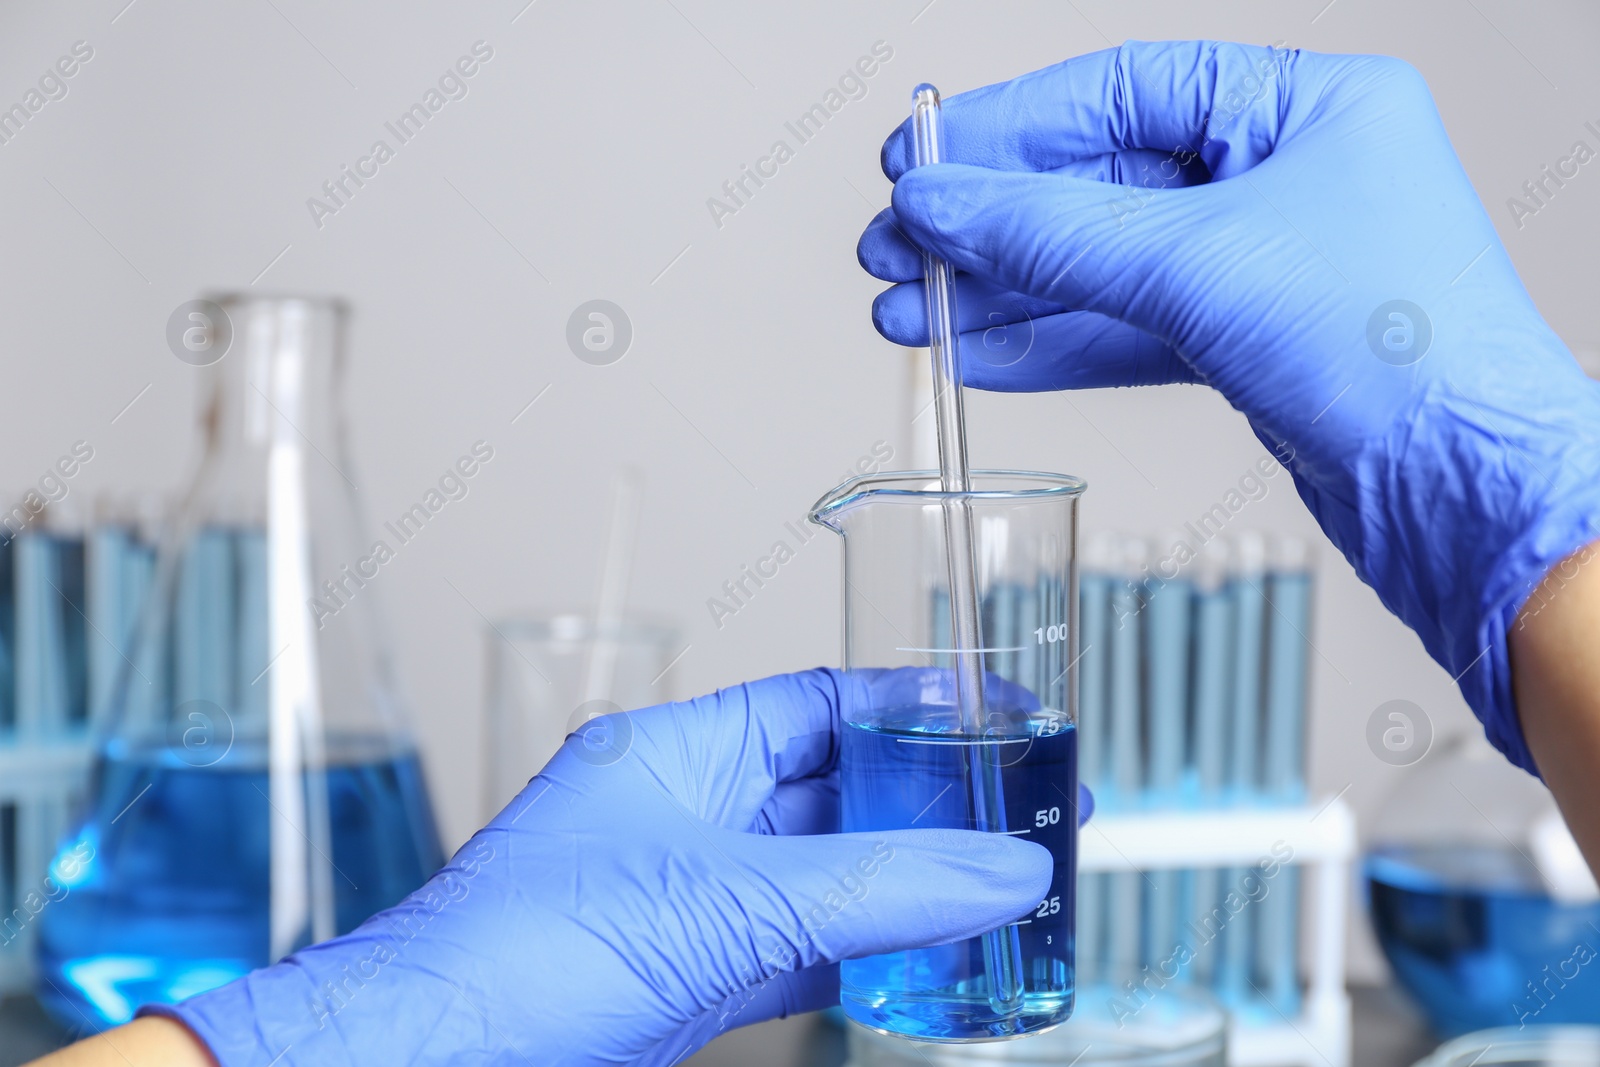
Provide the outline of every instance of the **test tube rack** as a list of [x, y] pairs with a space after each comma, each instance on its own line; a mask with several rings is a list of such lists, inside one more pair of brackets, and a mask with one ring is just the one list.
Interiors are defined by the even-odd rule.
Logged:
[[[1153, 872], [1168, 874], [1220, 866], [1251, 867], [1286, 843], [1294, 852], [1288, 865], [1305, 872], [1310, 905], [1303, 911], [1311, 936], [1306, 983], [1296, 1011], [1277, 1016], [1256, 1012], [1232, 1014], [1228, 1045], [1229, 1067], [1350, 1067], [1352, 1007], [1344, 982], [1345, 929], [1356, 844], [1354, 812], [1341, 800], [1336, 798], [1319, 803], [1275, 809], [1248, 810], [1139, 812], [1095, 815], [1080, 833], [1079, 876], [1099, 874], [1141, 879]], [[1136, 1012], [1143, 998], [1172, 983], [1187, 980], [1181, 968], [1163, 967], [1161, 961], [1142, 964], [1114, 986], [1124, 989], [1130, 1012]], [[1179, 935], [1197, 943], [1205, 934], [1192, 930]]]
[[86, 534], [38, 514], [22, 531], [0, 530], [0, 997], [28, 989], [33, 979], [33, 951], [40, 917], [64, 890], [49, 877], [50, 863], [71, 819], [72, 806], [83, 785], [91, 757], [91, 733], [97, 713], [104, 708], [130, 636], [153, 565], [153, 551], [124, 526], [108, 525]]
[[1125, 993], [1129, 1011], [1169, 983], [1207, 986], [1231, 1012], [1229, 1063], [1236, 1067], [1276, 1064], [1346, 1067], [1350, 1045], [1350, 1005], [1344, 986], [1344, 935], [1355, 840], [1353, 816], [1339, 799], [1314, 804], [1306, 790], [1304, 769], [1312, 571], [1304, 542], [1246, 532], [1194, 544], [1194, 538], [1090, 537], [1080, 560], [1079, 730], [1081, 779], [1095, 791], [1098, 810], [1081, 835], [1077, 938], [1078, 985], [1101, 983]]

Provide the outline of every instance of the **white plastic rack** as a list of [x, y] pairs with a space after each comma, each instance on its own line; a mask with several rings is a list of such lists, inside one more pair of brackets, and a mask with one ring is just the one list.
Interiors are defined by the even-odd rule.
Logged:
[[1287, 845], [1293, 852], [1288, 862], [1306, 872], [1301, 881], [1308, 896], [1303, 914], [1310, 941], [1305, 991], [1299, 1016], [1265, 1022], [1235, 1016], [1230, 1028], [1229, 1067], [1349, 1067], [1351, 1052], [1351, 1002], [1344, 983], [1345, 928], [1357, 841], [1354, 814], [1338, 796], [1320, 803], [1293, 807], [1219, 809], [1106, 814], [1096, 813], [1080, 833], [1079, 872], [1121, 873], [1233, 865], [1246, 868]]

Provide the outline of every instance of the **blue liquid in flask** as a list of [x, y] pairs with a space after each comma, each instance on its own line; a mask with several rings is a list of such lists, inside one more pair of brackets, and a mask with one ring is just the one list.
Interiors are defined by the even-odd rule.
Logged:
[[841, 742], [842, 829], [846, 832], [900, 829], [976, 828], [969, 797], [970, 760], [987, 757], [1000, 771], [1007, 831], [1051, 850], [1055, 869], [1047, 896], [1014, 926], [1021, 946], [1023, 993], [1021, 1010], [1001, 1015], [991, 1004], [983, 937], [952, 944], [845, 961], [841, 965], [841, 1005], [847, 1017], [876, 1030], [925, 1041], [985, 1041], [1037, 1032], [1066, 1020], [1073, 1007], [1077, 791], [1076, 728], [1044, 715], [1031, 717], [1025, 736], [969, 741], [928, 727], [949, 716], [950, 709], [913, 707], [880, 713], [872, 726], [847, 724]]
[[[96, 769], [95, 808], [52, 863], [52, 880], [66, 892], [41, 912], [37, 990], [45, 1007], [62, 1024], [80, 1033], [126, 1022], [142, 1003], [171, 1003], [221, 985], [269, 962], [269, 791], [264, 745], [240, 741], [214, 766], [192, 767], [193, 754], [164, 747], [131, 748], [115, 743]], [[413, 750], [396, 754], [378, 742], [329, 739], [328, 789], [337, 930], [344, 933], [420, 886], [443, 863], [418, 758]]]
[[1370, 913], [1377, 938], [1397, 978], [1420, 1004], [1437, 1034], [1443, 1038], [1490, 1027], [1600, 1022], [1600, 904], [1561, 904], [1547, 895], [1530, 863], [1511, 847], [1461, 845], [1384, 849], [1369, 855], [1366, 864]]

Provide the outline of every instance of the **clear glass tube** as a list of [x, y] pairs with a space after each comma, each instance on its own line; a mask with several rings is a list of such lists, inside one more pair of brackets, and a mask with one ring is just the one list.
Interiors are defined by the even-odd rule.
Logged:
[[153, 570], [140, 552], [105, 555], [101, 561], [128, 573], [98, 575], [102, 587], [141, 582], [149, 587], [133, 638], [103, 635], [120, 646], [89, 791], [76, 825], [58, 851], [51, 874], [70, 891], [41, 919], [39, 996], [69, 1026], [120, 1024], [142, 1003], [172, 1001], [220, 984], [354, 925], [419, 886], [443, 860], [417, 756], [401, 707], [377, 604], [384, 566], [403, 545], [360, 514], [342, 410], [344, 307], [328, 299], [243, 296], [216, 299], [233, 337], [221, 361], [200, 369], [202, 458], [177, 518], [164, 529]]
[[[968, 492], [948, 494], [933, 471], [882, 475], [848, 481], [817, 504], [811, 519], [841, 535], [844, 544], [844, 666], [867, 682], [871, 704], [845, 724], [841, 753], [841, 799], [844, 831], [948, 827], [1014, 834], [1043, 845], [1055, 856], [1055, 874], [1049, 892], [1031, 913], [998, 933], [935, 948], [848, 961], [841, 966], [842, 1004], [849, 1018], [882, 1032], [932, 1041], [978, 1041], [1022, 1035], [1053, 1026], [1069, 1016], [1073, 1001], [1077, 802], [1076, 659], [1078, 635], [1075, 544], [1078, 500], [1084, 483], [1064, 476], [1021, 472], [975, 471]], [[959, 681], [960, 647], [952, 641], [948, 513], [953, 502], [969, 516], [976, 566], [972, 579], [989, 644], [975, 649], [985, 676], [983, 713], [974, 725]], [[992, 951], [997, 941], [1015, 952], [1015, 965], [997, 968]], [[996, 791], [986, 797], [971, 787], [987, 781]]]
[[[962, 393], [962, 374], [954, 268], [937, 255], [923, 253], [926, 308], [936, 416], [941, 488], [947, 494], [963, 494], [970, 488]], [[951, 495], [943, 501], [947, 559], [951, 644], [959, 703], [965, 730], [978, 733], [985, 707], [983, 657], [977, 652], [985, 643], [975, 576], [977, 563], [973, 518], [962, 495]], [[985, 950], [992, 1006], [997, 1013], [1008, 1014], [1018, 1009], [1022, 989], [1020, 944], [1014, 931], [1003, 929], [985, 937]], [[943, 150], [942, 104], [937, 89], [922, 83], [912, 93], [913, 165], [924, 166], [941, 162]], [[977, 830], [997, 831], [1005, 825], [1004, 790], [999, 767], [976, 759], [969, 764], [968, 789]]]

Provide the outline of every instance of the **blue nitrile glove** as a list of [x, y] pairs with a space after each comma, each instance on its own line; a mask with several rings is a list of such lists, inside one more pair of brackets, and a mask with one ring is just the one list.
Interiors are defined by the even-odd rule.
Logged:
[[673, 1064], [727, 1028], [838, 1002], [837, 960], [972, 937], [1014, 919], [1041, 900], [1051, 877], [1051, 855], [1039, 846], [1001, 835], [947, 829], [837, 835], [839, 720], [867, 700], [902, 700], [940, 687], [929, 669], [849, 675], [827, 669], [774, 677], [693, 700], [595, 719], [574, 735], [529, 786], [417, 893], [353, 931], [172, 1008], [145, 1009], [180, 1019], [207, 1044], [223, 1067], [282, 1065], [504, 1064], [525, 1065]]
[[1385, 57], [1325, 55], [1212, 42], [1130, 43], [946, 101], [946, 164], [913, 170], [906, 126], [887, 139], [882, 161], [894, 185], [893, 207], [868, 226], [858, 252], [867, 271], [898, 284], [877, 299], [874, 321], [891, 341], [926, 344], [917, 243], [948, 259], [958, 268], [966, 382], [986, 389], [1033, 390], [1196, 381], [1216, 387], [1288, 463], [1301, 495], [1333, 542], [1458, 683], [1494, 743], [1518, 765], [1534, 770], [1513, 706], [1506, 636], [1519, 608], [1552, 565], [1600, 535], [1600, 384], [1588, 380], [1534, 307], [1452, 149], [1423, 79], [1406, 63]]

